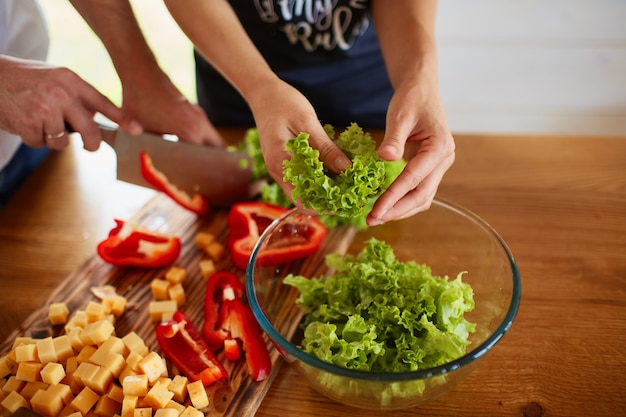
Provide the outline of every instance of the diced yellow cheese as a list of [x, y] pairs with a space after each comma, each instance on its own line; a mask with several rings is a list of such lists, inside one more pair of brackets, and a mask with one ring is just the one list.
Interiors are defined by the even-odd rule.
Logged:
[[169, 384], [168, 389], [174, 393], [174, 400], [180, 403], [184, 402], [187, 396], [187, 390], [188, 378], [184, 376], [180, 375], [176, 375]]
[[106, 319], [101, 320], [97, 321], [87, 324], [81, 336], [81, 337], [85, 342], [87, 344], [98, 345], [102, 343], [109, 337], [114, 334], [115, 327], [110, 321]]
[[151, 301], [148, 306], [150, 317], [153, 322], [160, 322], [164, 314], [176, 312], [177, 308], [177, 304], [175, 300], [163, 300], [161, 301]]
[[49, 386], [48, 384], [42, 381], [34, 381], [30, 382], [27, 382], [19, 392], [22, 396], [28, 400], [30, 400], [37, 391], [42, 390], [46, 390]]
[[49, 307], [48, 316], [49, 320], [52, 325], [61, 325], [66, 324], [69, 316], [69, 310], [66, 304], [62, 302], [58, 302], [56, 303], [52, 303]]
[[200, 261], [199, 265], [201, 273], [201, 274], [205, 280], [208, 280], [210, 276], [212, 276], [216, 271], [217, 270], [214, 262], [212, 259], [204, 259]]
[[152, 295], [154, 299], [158, 301], [163, 300], [168, 300], [168, 290], [170, 286], [170, 282], [164, 279], [156, 278], [151, 281], [150, 286]]
[[186, 295], [182, 284], [178, 283], [171, 286], [168, 290], [168, 298], [172, 300], [176, 300], [177, 306], [181, 306], [185, 304], [186, 302]]
[[0, 378], [3, 378], [11, 374], [11, 368], [9, 365], [9, 361], [6, 355], [0, 358]]
[[216, 236], [211, 233], [205, 232], [200, 232], [196, 234], [195, 238], [195, 242], [198, 248], [203, 250], [206, 247], [215, 241], [215, 237]]
[[139, 364], [144, 358], [144, 356], [134, 351], [131, 351], [126, 358], [126, 362], [130, 367], [132, 369], [137, 372], [141, 370], [139, 366]]
[[107, 396], [102, 396], [95, 405], [94, 410], [94, 414], [98, 416], [104, 417], [108, 417], [113, 416], [121, 412], [121, 403], [115, 401]]
[[15, 347], [15, 358], [17, 362], [31, 362], [40, 361], [37, 353], [37, 344], [28, 344], [26, 345], [22, 345]]
[[35, 344], [37, 340], [30, 337], [21, 336], [17, 336], [12, 346], [13, 349], [20, 345]]
[[162, 376], [167, 375], [167, 368], [165, 360], [157, 353], [153, 351], [146, 356], [144, 358], [139, 364], [140, 369], [147, 375], [149, 382], [153, 382]]
[[51, 362], [46, 364], [40, 372], [41, 380], [47, 384], [54, 385], [60, 383], [66, 375], [65, 370], [62, 364], [58, 363]]
[[148, 392], [149, 381], [148, 380], [148, 376], [144, 374], [139, 374], [137, 375], [130, 375], [125, 377], [122, 382], [122, 386], [123, 392], [125, 396], [129, 395], [141, 397], [146, 395]]
[[69, 385], [62, 383], [57, 384], [49, 386], [46, 390], [56, 397], [61, 398], [64, 405], [70, 404], [74, 397], [74, 396]]
[[79, 352], [77, 356], [76, 357], [78, 363], [87, 362], [91, 362], [91, 358], [95, 353], [97, 350], [96, 346], [90, 345], [85, 345]]
[[133, 370], [130, 366], [126, 365], [118, 377], [117, 377], [119, 381], [123, 381], [126, 377], [133, 375], [137, 375], [141, 373]]
[[115, 299], [111, 308], [111, 312], [114, 316], [118, 317], [122, 315], [126, 309], [126, 302], [127, 302], [126, 298], [120, 295], [118, 295]]
[[114, 303], [114, 299], [112, 298], [106, 297], [101, 299], [100, 304], [102, 305], [104, 314], [107, 315], [112, 314], [113, 305]]
[[21, 362], [18, 366], [16, 374], [16, 378], [22, 381], [28, 382], [33, 381], [40, 381], [41, 379], [40, 373], [43, 366], [40, 362]]
[[84, 415], [94, 406], [100, 397], [100, 396], [88, 387], [84, 387], [76, 397], [71, 401], [70, 406], [73, 409], [80, 412]]
[[187, 383], [187, 387], [189, 398], [192, 404], [196, 409], [201, 409], [209, 406], [209, 400], [204, 386], [201, 380]]
[[138, 353], [144, 357], [149, 351], [149, 350], [144, 341], [141, 337], [134, 332], [130, 332], [122, 338], [129, 351]]
[[219, 261], [220, 260], [224, 257], [225, 253], [225, 249], [223, 245], [216, 241], [210, 244], [204, 248], [204, 250], [209, 256], [209, 257], [215, 261]]
[[113, 375], [109, 369], [105, 367], [97, 365], [97, 371], [92, 377], [87, 380], [83, 378], [83, 383], [88, 387], [98, 394], [103, 395], [107, 391], [109, 386], [113, 380]]
[[115, 378], [118, 378], [126, 366], [126, 362], [124, 358], [125, 357], [118, 353], [111, 353], [104, 358], [104, 362], [103, 366], [109, 370]]
[[186, 279], [186, 271], [184, 268], [177, 266], [173, 266], [165, 273], [165, 279], [173, 285], [182, 284]]
[[160, 408], [159, 410], [158, 408], [154, 414], [154, 417], [177, 417], [179, 416], [179, 412], [175, 409], [171, 408]]
[[10, 413], [15, 413], [18, 409], [23, 407], [28, 408], [29, 406], [28, 401], [23, 397], [16, 391], [10, 391], [2, 401], [0, 404], [4, 409]]
[[50, 362], [57, 362], [57, 357], [53, 339], [52, 337], [46, 337], [48, 338], [41, 339], [36, 342], [39, 361], [43, 364]]
[[58, 363], [65, 363], [68, 358], [74, 355], [74, 351], [70, 340], [67, 335], [61, 335], [53, 338], [53, 342]]
[[197, 409], [191, 406], [187, 406], [184, 410], [179, 416], [180, 417], [204, 417], [204, 413]]
[[135, 408], [133, 416], [136, 417], [152, 417], [152, 408], [145, 407], [143, 408]]
[[38, 390], [33, 396], [30, 401], [31, 406], [32, 410], [42, 415], [47, 416], [55, 416], [60, 413], [64, 406], [63, 402], [61, 397], [57, 397], [52, 393], [46, 390]]
[[148, 405], [150, 405], [153, 409], [164, 408], [170, 400], [174, 397], [174, 393], [173, 393], [167, 389], [167, 385], [159, 384], [152, 387], [145, 396], [144, 399]]
[[68, 330], [66, 330], [66, 334], [70, 343], [72, 347], [75, 352], [80, 352], [85, 345], [84, 341], [82, 340], [81, 335], [83, 331], [83, 327], [73, 327]]
[[99, 366], [93, 364], [89, 362], [80, 362], [73, 374], [73, 378], [82, 386], [87, 386], [87, 382], [92, 379], [93, 379], [97, 372], [98, 372]]
[[123, 388], [117, 384], [115, 383], [110, 385], [108, 392], [107, 390], [106, 396], [107, 396], [113, 400], [121, 404], [124, 398]]
[[171, 408], [176, 410], [179, 416], [183, 411], [184, 411], [185, 407], [184, 405], [180, 403], [173, 400], [172, 400], [167, 403], [166, 408]]
[[87, 319], [87, 323], [91, 323], [99, 321], [104, 319], [106, 315], [105, 310], [101, 303], [94, 301], [90, 301], [84, 311], [86, 315]]
[[137, 406], [138, 398], [137, 396], [129, 395], [125, 395], [122, 403], [121, 412], [121, 417], [133, 417], [134, 415], [134, 410], [135, 410]]
[[111, 336], [102, 343], [92, 355], [89, 359], [90, 362], [103, 366], [106, 366], [109, 359], [111, 359], [111, 355], [114, 354], [127, 355], [128, 349], [124, 343], [122, 339], [115, 336]]
[[19, 379], [15, 376], [11, 375], [6, 381], [3, 387], [3, 391], [5, 394], [11, 392], [11, 391], [15, 391], [19, 392], [23, 387], [25, 385], [25, 381]]

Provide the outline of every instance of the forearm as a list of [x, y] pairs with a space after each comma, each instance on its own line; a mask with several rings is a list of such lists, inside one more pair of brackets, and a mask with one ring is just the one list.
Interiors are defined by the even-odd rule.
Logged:
[[437, 4], [437, 0], [392, 0], [373, 0], [373, 18], [379, 40], [392, 85], [397, 89], [401, 84], [426, 82], [436, 86], [438, 77], [435, 36], [435, 23]]
[[259, 88], [277, 81], [277, 77], [251, 41], [228, 2], [224, 0], [165, 0], [165, 3], [173, 17], [204, 58], [212, 64], [240, 93], [249, 102], [255, 100], [255, 95]]

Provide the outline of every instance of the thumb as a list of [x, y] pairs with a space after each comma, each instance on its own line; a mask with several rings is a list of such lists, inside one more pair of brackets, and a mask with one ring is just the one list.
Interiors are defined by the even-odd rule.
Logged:
[[318, 130], [316, 129], [315, 133], [310, 133], [309, 142], [311, 146], [319, 151], [320, 155], [320, 159], [327, 169], [335, 173], [339, 173], [343, 171], [351, 165], [351, 161], [331, 139], [320, 125]]
[[385, 132], [383, 140], [379, 146], [378, 153], [381, 158], [387, 161], [395, 161], [403, 157], [406, 140], [408, 133], [403, 132], [401, 128], [396, 126], [388, 129]]

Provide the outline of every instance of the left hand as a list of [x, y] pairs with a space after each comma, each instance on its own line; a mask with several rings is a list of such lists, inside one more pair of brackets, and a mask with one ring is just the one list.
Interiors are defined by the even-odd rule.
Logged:
[[419, 84], [399, 87], [392, 98], [387, 112], [387, 129], [383, 140], [379, 147], [378, 152], [383, 159], [390, 161], [397, 160], [405, 156], [408, 163], [400, 175], [376, 202], [367, 219], [368, 225], [374, 225], [411, 216], [421, 211], [427, 210], [431, 205], [443, 176], [453, 163], [455, 158], [455, 147], [454, 140], [448, 126], [441, 100], [434, 84]]

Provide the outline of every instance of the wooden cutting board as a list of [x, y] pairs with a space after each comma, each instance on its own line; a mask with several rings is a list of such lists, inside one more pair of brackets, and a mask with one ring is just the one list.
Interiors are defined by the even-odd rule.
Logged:
[[[150, 320], [148, 305], [153, 299], [149, 283], [155, 278], [162, 278], [169, 268], [149, 269], [118, 267], [111, 266], [100, 259], [93, 249], [95, 254], [58, 286], [46, 304], [33, 313], [0, 347], [0, 357], [8, 352], [17, 336], [30, 336], [36, 334], [60, 334], [63, 328], [51, 328], [47, 316], [49, 303], [56, 302], [65, 302], [72, 313], [84, 309], [90, 300], [96, 300], [91, 288], [110, 284], [127, 299], [127, 310], [116, 322], [116, 335], [121, 336], [133, 331], [140, 335], [151, 349], [161, 353], [155, 335], [155, 324]], [[186, 269], [187, 277], [184, 285], [187, 302], [180, 309], [186, 313], [197, 326], [201, 327], [203, 322], [203, 302], [206, 283], [199, 268], [199, 262], [209, 257], [194, 244], [197, 232], [204, 231], [214, 234], [221, 243], [225, 244], [228, 233], [226, 210], [215, 209], [205, 217], [200, 218], [179, 206], [166, 196], [158, 194], [134, 217], [143, 225], [160, 232], [179, 236], [182, 243], [181, 255], [175, 264]], [[208, 389], [214, 408], [206, 416], [237, 417], [254, 415], [281, 365], [280, 355], [268, 344], [273, 367], [270, 376], [259, 384], [249, 379], [244, 359], [234, 363], [225, 360], [221, 352], [218, 356], [229, 372], [229, 382], [219, 385], [215, 384]], [[217, 270], [232, 270], [244, 281], [244, 272], [233, 267], [226, 251], [224, 258], [216, 263]]]

